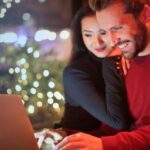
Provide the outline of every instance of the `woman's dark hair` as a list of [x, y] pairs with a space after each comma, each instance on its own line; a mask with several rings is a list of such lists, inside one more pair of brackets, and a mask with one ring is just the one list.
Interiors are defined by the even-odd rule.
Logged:
[[78, 11], [74, 17], [71, 25], [72, 37], [72, 54], [71, 61], [75, 60], [79, 57], [85, 52], [87, 52], [87, 48], [86, 48], [84, 43], [83, 41], [81, 29], [81, 23], [82, 19], [86, 17], [95, 15], [95, 13], [90, 7], [86, 6], [82, 7], [78, 10]]

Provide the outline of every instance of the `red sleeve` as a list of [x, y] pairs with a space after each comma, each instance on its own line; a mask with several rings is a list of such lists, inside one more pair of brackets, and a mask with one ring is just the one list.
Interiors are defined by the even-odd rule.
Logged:
[[135, 130], [134, 130], [130, 132], [121, 132], [117, 134], [112, 136], [108, 136], [102, 137], [102, 141], [104, 150], [149, 150], [150, 148], [150, 125], [146, 126], [142, 128]]

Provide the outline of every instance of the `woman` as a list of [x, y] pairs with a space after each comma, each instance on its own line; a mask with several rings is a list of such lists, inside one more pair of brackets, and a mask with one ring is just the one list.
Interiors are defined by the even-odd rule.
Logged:
[[[111, 48], [107, 47], [104, 42], [100, 39], [99, 34], [99, 28], [96, 19], [95, 14], [90, 8], [86, 7], [80, 9], [76, 15], [73, 21], [72, 28], [72, 41], [73, 45], [72, 52], [72, 58], [68, 66], [65, 68], [63, 76], [64, 89], [66, 100], [65, 111], [64, 116], [62, 120], [62, 124], [63, 128], [67, 129], [82, 131], [90, 133], [94, 130], [98, 129], [103, 123], [113, 128], [118, 129], [124, 130], [129, 128], [131, 121], [126, 98], [126, 94], [124, 82], [122, 77], [119, 72], [122, 70], [115, 68], [119, 67], [120, 61], [120, 57], [103, 58], [111, 54]], [[68, 132], [69, 134], [72, 132]]]

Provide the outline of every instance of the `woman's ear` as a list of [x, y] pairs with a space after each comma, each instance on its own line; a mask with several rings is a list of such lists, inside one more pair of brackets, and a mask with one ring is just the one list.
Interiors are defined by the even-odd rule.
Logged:
[[146, 4], [145, 4], [140, 16], [141, 19], [144, 24], [149, 23], [150, 23], [150, 6]]

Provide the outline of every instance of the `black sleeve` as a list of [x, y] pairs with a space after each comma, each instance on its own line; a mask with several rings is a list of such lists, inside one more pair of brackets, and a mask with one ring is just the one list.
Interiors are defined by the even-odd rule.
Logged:
[[[69, 67], [64, 70], [63, 78], [64, 86], [65, 93], [70, 97], [72, 101], [74, 101], [93, 116], [100, 121], [114, 128], [121, 129], [127, 129], [129, 126], [129, 120], [126, 113], [125, 112], [125, 105], [124, 99], [125, 101], [123, 89], [122, 89], [121, 93], [119, 92], [121, 88], [123, 79], [122, 81], [121, 77], [118, 74], [116, 70], [109, 66], [112, 64], [108, 62], [110, 61], [105, 61], [101, 64], [103, 64], [103, 73], [104, 79], [106, 82], [106, 93], [104, 94], [103, 92], [101, 93], [97, 90], [93, 82], [87, 73], [81, 70], [74, 68]], [[110, 80], [113, 79], [113, 81]], [[113, 86], [113, 88], [110, 87]], [[104, 75], [107, 74], [106, 76]], [[112, 84], [115, 83], [114, 85]]]
[[113, 57], [109, 58], [104, 58], [102, 62], [102, 71], [105, 84], [105, 92], [107, 108], [107, 113], [108, 113], [111, 120], [115, 126], [116, 127], [120, 129], [125, 129], [130, 127], [132, 121], [128, 106], [126, 89], [124, 80], [122, 74], [120, 62], [120, 57]]

